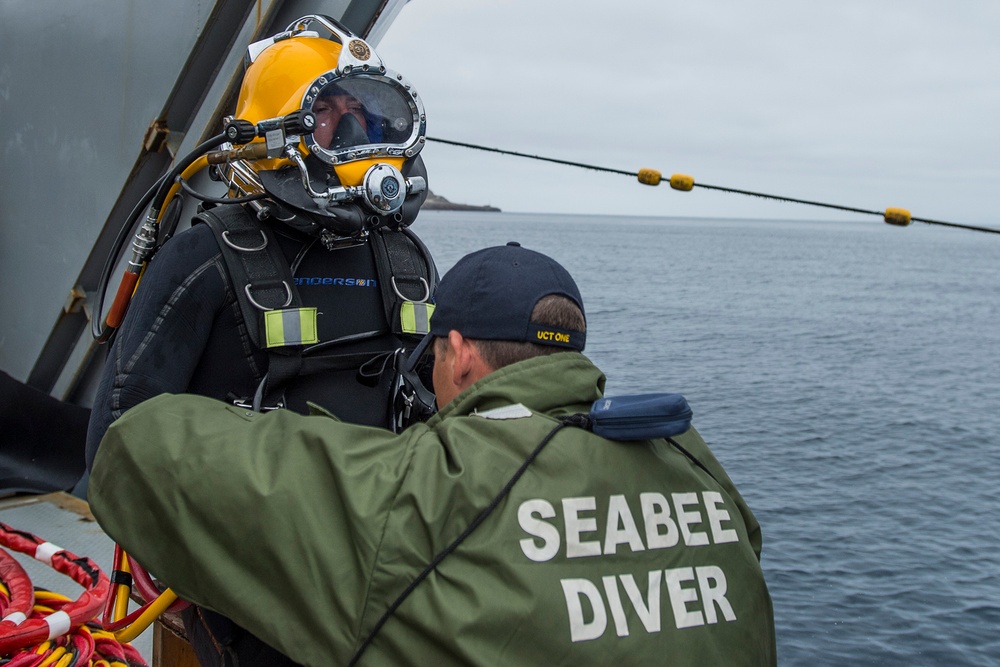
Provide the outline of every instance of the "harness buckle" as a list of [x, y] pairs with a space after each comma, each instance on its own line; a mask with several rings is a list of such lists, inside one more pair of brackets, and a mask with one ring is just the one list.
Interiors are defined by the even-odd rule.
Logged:
[[240, 246], [229, 240], [230, 230], [223, 230], [221, 236], [222, 240], [231, 248], [239, 252], [254, 252], [264, 250], [268, 245], [268, 239], [262, 230], [257, 229], [264, 241], [259, 246], [253, 247], [246, 247]]
[[[232, 401], [232, 405], [239, 408], [249, 410], [254, 410], [252, 403], [245, 399], [236, 399]], [[275, 406], [261, 406], [258, 411], [261, 412], [265, 412], [277, 410], [286, 408], [283, 402], [279, 401]]]
[[411, 299], [400, 292], [395, 280], [395, 276], [390, 276], [390, 282], [393, 290], [399, 298], [405, 301], [412, 301], [415, 303], [426, 303], [430, 296], [430, 288], [428, 283], [423, 277], [417, 276], [418, 280], [422, 283], [424, 290], [424, 296], [420, 299]]
[[253, 306], [262, 311], [268, 311], [285, 308], [292, 302], [293, 294], [290, 286], [287, 281], [282, 280], [280, 284], [283, 286], [286, 292], [286, 299], [284, 303], [276, 308], [268, 308], [258, 303], [253, 297], [250, 290], [252, 284], [246, 284], [244, 287], [244, 291], [248, 300]]

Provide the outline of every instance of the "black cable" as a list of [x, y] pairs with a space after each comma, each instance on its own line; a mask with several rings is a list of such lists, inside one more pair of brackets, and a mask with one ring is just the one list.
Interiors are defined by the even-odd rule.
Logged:
[[696, 181], [693, 186], [712, 190], [745, 195], [774, 200], [815, 206], [860, 213], [878, 215], [884, 215], [884, 211], [869, 210], [819, 202], [810, 200], [799, 199], [757, 192], [698, 183]]
[[178, 176], [176, 181], [186, 193], [201, 201], [217, 204], [241, 204], [266, 198], [269, 196], [265, 193], [254, 194], [236, 198], [216, 197], [210, 196], [195, 190], [182, 178]]
[[305, 256], [318, 241], [320, 237], [315, 237], [303, 244], [290, 266], [290, 271], [293, 277], [296, 274], [299, 267]]
[[931, 219], [919, 218], [914, 217], [912, 220], [925, 223], [964, 229], [975, 231], [980, 231], [984, 232], [1000, 234], [1000, 230], [997, 229], [981, 227], [956, 223], [941, 221]]
[[[488, 147], [474, 144], [449, 140], [428, 136], [426, 140], [455, 146], [520, 157], [559, 164], [584, 168], [603, 172], [619, 174], [637, 178], [639, 173], [576, 162]], [[784, 202], [795, 203], [857, 213], [885, 216], [885, 212], [845, 206], [739, 189], [710, 185], [694, 182], [693, 187], [744, 195]], [[968, 225], [923, 218], [911, 217], [912, 221], [990, 233], [1000, 234], [1000, 229]]]
[[[780, 201], [829, 208], [844, 211], [883, 216], [885, 212], [881, 211], [863, 209], [808, 200], [799, 199], [744, 190], [694, 183], [694, 186], [713, 190], [733, 193]], [[930, 224], [934, 224], [990, 233], [1000, 234], [1000, 229], [987, 228], [915, 217], [911, 217], [911, 220]]]
[[666, 436], [665, 440], [677, 449], [698, 467], [711, 477], [717, 483], [721, 484], [712, 472], [697, 458], [670, 436]]
[[102, 326], [103, 309], [108, 282], [126, 240], [131, 234], [143, 212], [152, 205], [152, 209], [158, 212], [174, 182], [187, 167], [209, 150], [225, 142], [228, 137], [223, 133], [214, 136], [197, 146], [181, 160], [168, 172], [155, 181], [133, 208], [120, 229], [110, 253], [106, 259], [99, 282], [95, 311], [91, 319], [91, 333], [95, 340], [101, 343], [107, 342], [113, 332]]
[[167, 180], [162, 183], [160, 188], [157, 192], [151, 208], [158, 212], [161, 208], [171, 187], [177, 178], [192, 164], [205, 153], [227, 141], [227, 137], [225, 133], [221, 133], [210, 138], [201, 144], [197, 146], [186, 156], [182, 160], [178, 161], [168, 175]]
[[489, 147], [437, 138], [428, 136], [426, 140], [446, 144], [501, 154], [521, 157], [560, 164], [590, 169], [603, 172], [613, 173], [635, 177], [638, 173], [581, 163], [552, 158]]

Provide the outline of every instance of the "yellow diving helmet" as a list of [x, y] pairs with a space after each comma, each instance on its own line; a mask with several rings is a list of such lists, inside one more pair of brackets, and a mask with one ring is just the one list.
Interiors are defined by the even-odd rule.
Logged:
[[[418, 155], [426, 139], [426, 119], [421, 99], [402, 76], [387, 69], [369, 45], [331, 17], [312, 15], [297, 20], [282, 33], [250, 45], [245, 56], [245, 73], [233, 117], [226, 118], [226, 135], [232, 145], [245, 146], [238, 164], [232, 163], [227, 179], [242, 193], [266, 192], [291, 207], [328, 217], [352, 219], [342, 233], [357, 233], [360, 218], [383, 217], [392, 226], [409, 224], [426, 195], [426, 174]], [[347, 206], [363, 203], [364, 215], [347, 215]], [[408, 204], [409, 214], [404, 215], [403, 206], [407, 198], [420, 200]], [[314, 28], [323, 29], [329, 36], [321, 36]]]

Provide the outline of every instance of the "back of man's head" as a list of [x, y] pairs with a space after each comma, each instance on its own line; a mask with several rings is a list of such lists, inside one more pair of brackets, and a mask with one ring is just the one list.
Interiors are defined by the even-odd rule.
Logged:
[[445, 338], [454, 330], [474, 342], [488, 365], [496, 369], [527, 358], [565, 350], [584, 350], [587, 327], [583, 305], [577, 285], [566, 269], [550, 257], [522, 247], [515, 242], [502, 246], [492, 247], [466, 255], [443, 277], [436, 293], [436, 308], [431, 320], [430, 335], [418, 348], [416, 357], [425, 349], [431, 337]]
[[[570, 331], [586, 334], [586, 325], [584, 315], [580, 307], [569, 298], [560, 294], [551, 294], [541, 298], [532, 310], [530, 322], [539, 326], [540, 331]], [[530, 358], [565, 351], [565, 347], [544, 344], [533, 341], [521, 341], [473, 339], [484, 361], [494, 370]]]

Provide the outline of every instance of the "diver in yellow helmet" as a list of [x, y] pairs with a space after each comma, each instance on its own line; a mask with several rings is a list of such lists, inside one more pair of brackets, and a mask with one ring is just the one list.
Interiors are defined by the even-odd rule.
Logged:
[[[426, 120], [421, 99], [403, 76], [387, 69], [369, 45], [332, 20], [321, 16], [304, 17], [285, 32], [249, 46], [246, 72], [235, 111], [225, 130], [234, 148], [257, 149], [260, 159], [226, 169], [228, 179], [243, 196], [266, 191], [274, 205], [309, 214], [308, 221], [296, 221], [310, 232], [354, 236], [380, 224], [394, 227], [410, 225], [427, 193], [426, 173], [418, 154], [425, 142]], [[260, 215], [281, 214], [262, 204], [256, 204]], [[333, 38], [327, 38], [306, 27], [324, 28]]]
[[[284, 409], [305, 413], [315, 403], [347, 422], [399, 429], [431, 415], [434, 400], [406, 374], [403, 361], [427, 331], [438, 276], [431, 255], [409, 228], [427, 194], [426, 173], [419, 155], [427, 131], [422, 101], [402, 76], [388, 70], [366, 42], [328, 17], [308, 15], [272, 37], [248, 46], [245, 73], [234, 114], [223, 119], [223, 133], [208, 142], [203, 162], [228, 189], [226, 198], [196, 193], [185, 176], [177, 181], [185, 194], [203, 200], [190, 228], [175, 234], [144, 257], [145, 270], [123, 319], [115, 330], [89, 424], [86, 459], [90, 467], [108, 425], [136, 404], [161, 393], [195, 393], [226, 401], [248, 413]], [[228, 619], [201, 608], [181, 611], [188, 637], [203, 665], [237, 664], [247, 667], [295, 664]], [[154, 227], [137, 233], [135, 248], [153, 245], [158, 233]], [[146, 222], [171, 205], [157, 194]], [[199, 160], [186, 158], [179, 163], [195, 166]]]

